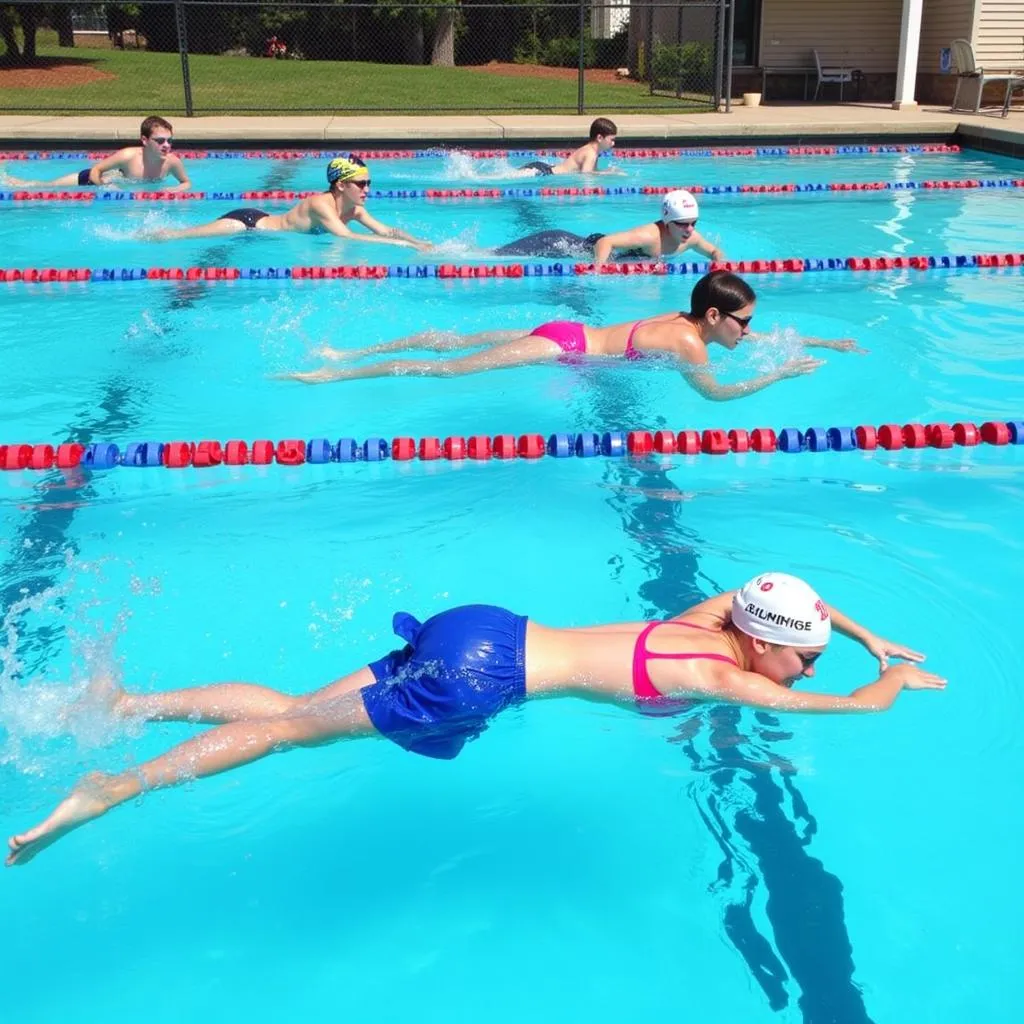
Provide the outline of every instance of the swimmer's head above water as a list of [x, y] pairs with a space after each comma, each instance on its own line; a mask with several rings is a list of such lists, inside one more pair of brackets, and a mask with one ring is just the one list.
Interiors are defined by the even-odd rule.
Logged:
[[726, 271], [713, 271], [700, 279], [692, 290], [689, 317], [700, 325], [702, 336], [706, 342], [716, 342], [728, 349], [734, 349], [747, 332], [754, 313], [756, 294], [747, 282], [738, 276]]
[[823, 653], [831, 638], [831, 620], [827, 606], [807, 583], [791, 575], [769, 572], [755, 577], [733, 594], [730, 620], [736, 637], [749, 656], [751, 670], [765, 676], [778, 684], [789, 686], [801, 678], [814, 676], [814, 662]]
[[357, 156], [351, 155], [347, 157], [337, 157], [329, 162], [326, 172], [329, 189], [332, 193], [339, 194], [354, 205], [363, 205], [371, 184], [369, 167]]
[[608, 118], [598, 117], [591, 123], [589, 134], [589, 141], [597, 144], [599, 154], [603, 154], [614, 148], [618, 129], [615, 123]]
[[173, 128], [169, 121], [159, 116], [150, 116], [143, 120], [140, 127], [140, 142], [144, 151], [148, 149], [154, 154], [162, 158], [166, 157], [170, 154], [173, 144]]
[[662, 203], [661, 220], [668, 232], [680, 241], [685, 241], [693, 234], [699, 215], [699, 207], [696, 199], [689, 191], [678, 189], [666, 194]]

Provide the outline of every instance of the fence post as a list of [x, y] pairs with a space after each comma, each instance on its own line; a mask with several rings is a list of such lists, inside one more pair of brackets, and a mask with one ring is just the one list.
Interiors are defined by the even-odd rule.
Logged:
[[725, 107], [725, 113], [731, 113], [731, 99], [733, 64], [734, 34], [734, 22], [735, 0], [728, 0], [728, 20], [726, 62]]
[[588, 0], [579, 0], [578, 15], [579, 44], [578, 65], [578, 85], [577, 112], [580, 116], [584, 113], [585, 105], [585, 48], [584, 39], [585, 17], [585, 5]]
[[190, 117], [194, 115], [191, 86], [187, 38], [185, 9], [182, 0], [175, 0], [175, 16], [179, 50], [181, 61], [183, 86], [186, 116]]
[[719, 0], [719, 9], [717, 21], [718, 29], [716, 64], [714, 78], [714, 111], [718, 111], [721, 104], [723, 87], [724, 71], [724, 54], [726, 27], [726, 9], [728, 0]]

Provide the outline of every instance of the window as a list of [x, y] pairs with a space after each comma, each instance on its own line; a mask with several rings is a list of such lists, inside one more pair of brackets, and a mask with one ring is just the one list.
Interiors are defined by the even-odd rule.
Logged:
[[734, 66], [754, 67], [758, 64], [757, 48], [760, 24], [761, 0], [733, 0], [734, 6], [733, 39], [732, 57]]

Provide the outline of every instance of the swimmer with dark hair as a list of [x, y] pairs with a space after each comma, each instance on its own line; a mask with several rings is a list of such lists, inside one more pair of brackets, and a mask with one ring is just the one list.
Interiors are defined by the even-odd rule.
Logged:
[[[258, 208], [242, 208], [230, 211], [214, 221], [190, 229], [157, 231], [148, 237], [160, 241], [190, 238], [218, 237], [253, 231], [330, 234], [340, 238], [426, 250], [432, 248], [431, 243], [416, 238], [399, 229], [386, 226], [367, 212], [365, 205], [371, 182], [369, 169], [359, 157], [334, 158], [327, 166], [328, 190], [306, 198], [283, 214], [270, 214]], [[365, 227], [371, 234], [355, 233], [348, 225], [353, 222]]]
[[585, 237], [568, 231], [552, 230], [537, 232], [494, 250], [497, 256], [549, 258], [575, 257], [593, 260], [596, 267], [602, 267], [614, 254], [625, 258], [659, 260], [693, 250], [715, 261], [724, 261], [726, 257], [722, 249], [705, 239], [696, 229], [699, 212], [698, 202], [690, 192], [680, 189], [668, 193], [663, 199], [660, 219], [612, 234], [594, 233]]
[[65, 188], [74, 186], [95, 187], [116, 183], [118, 179], [151, 183], [157, 183], [172, 175], [178, 183], [164, 190], [168, 192], [188, 191], [192, 185], [182, 160], [171, 152], [173, 143], [173, 128], [169, 121], [157, 116], [149, 116], [140, 125], [140, 145], [125, 147], [85, 169], [47, 181], [20, 179], [6, 175], [6, 183], [18, 186]]
[[[358, 350], [319, 349], [318, 355], [329, 360], [350, 360], [417, 349], [442, 352], [486, 346], [483, 351], [460, 357], [425, 360], [388, 360], [357, 367], [334, 368], [326, 366], [318, 370], [277, 375], [277, 379], [316, 383], [393, 376], [449, 377], [560, 360], [575, 361], [595, 357], [618, 357], [633, 361], [658, 356], [675, 361], [694, 390], [709, 400], [722, 401], [749, 395], [782, 380], [810, 373], [823, 364], [821, 360], [806, 356], [791, 359], [777, 369], [748, 380], [732, 384], [719, 384], [708, 369], [710, 345], [718, 344], [731, 351], [748, 335], [756, 300], [754, 290], [739, 276], [718, 270], [702, 277], [692, 290], [689, 312], [672, 312], [604, 327], [594, 327], [573, 321], [554, 321], [537, 326], [531, 331], [496, 331], [463, 336], [440, 336], [432, 331]], [[858, 352], [854, 341], [804, 338], [805, 347]]]
[[[569, 156], [558, 163], [553, 164], [539, 160], [531, 162], [513, 172], [512, 177], [532, 177], [571, 174], [622, 174], [620, 170], [613, 168], [598, 171], [597, 164], [600, 157], [614, 148], [618, 129], [614, 122], [606, 118], [597, 118], [591, 123], [588, 142], [580, 146]], [[504, 173], [501, 177], [510, 177]]]
[[[880, 638], [827, 604], [804, 581], [782, 573], [764, 573], [738, 590], [717, 595], [666, 621], [618, 623], [577, 628], [549, 628], [498, 606], [472, 605], [446, 610], [421, 623], [405, 612], [394, 615], [393, 628], [404, 646], [312, 693], [294, 696], [255, 684], [233, 682], [153, 694], [127, 693], [109, 685], [106, 694], [112, 713], [132, 722], [178, 721], [218, 726], [139, 766], [120, 773], [88, 775], [39, 825], [9, 839], [8, 866], [24, 865], [62, 836], [144, 793], [222, 773], [285, 750], [363, 738], [386, 738], [417, 755], [451, 760], [501, 712], [534, 698], [576, 697], [661, 714], [683, 711], [700, 700], [787, 712], [823, 714], [861, 714], [888, 710], [903, 690], [942, 690], [947, 681], [912, 664], [888, 664], [891, 657], [919, 663], [922, 654]], [[846, 696], [792, 690], [794, 684], [815, 677], [818, 663], [830, 641], [833, 628], [860, 643], [879, 662], [880, 676]]]

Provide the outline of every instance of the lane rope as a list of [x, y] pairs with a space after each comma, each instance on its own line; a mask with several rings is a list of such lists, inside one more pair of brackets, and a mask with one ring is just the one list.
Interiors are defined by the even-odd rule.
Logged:
[[207, 468], [219, 465], [286, 465], [393, 461], [532, 460], [545, 457], [572, 458], [671, 455], [828, 452], [886, 450], [1019, 445], [1024, 444], [1024, 421], [1006, 421], [895, 424], [771, 429], [645, 430], [541, 434], [408, 437], [371, 437], [361, 441], [351, 437], [273, 440], [136, 441], [121, 447], [117, 443], [0, 444], [0, 471], [68, 469], [108, 470], [118, 468]]

